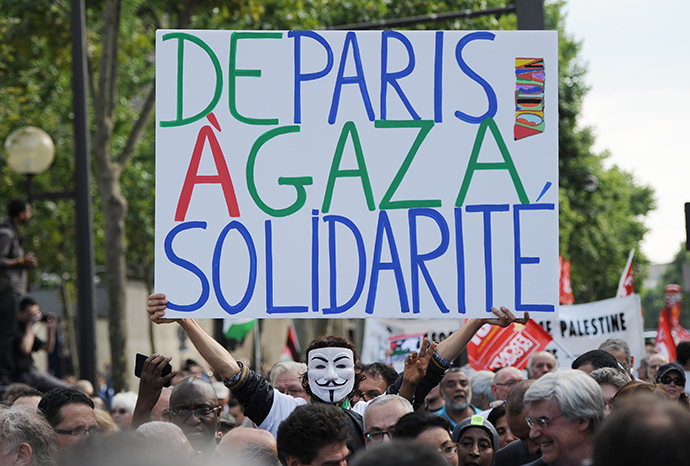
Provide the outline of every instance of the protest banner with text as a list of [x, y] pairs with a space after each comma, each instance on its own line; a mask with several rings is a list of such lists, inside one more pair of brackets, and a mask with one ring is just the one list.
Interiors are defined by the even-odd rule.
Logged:
[[553, 31], [231, 31], [159, 30], [156, 41], [156, 211], [155, 289], [167, 294], [169, 317], [306, 318], [458, 318], [486, 316], [492, 306], [507, 306], [519, 314], [529, 310], [535, 318], [558, 315], [558, 86], [557, 33]]

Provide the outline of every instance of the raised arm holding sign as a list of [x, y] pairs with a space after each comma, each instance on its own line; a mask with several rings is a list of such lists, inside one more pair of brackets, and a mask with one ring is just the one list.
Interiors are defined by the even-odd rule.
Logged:
[[[177, 322], [183, 328], [202, 357], [215, 369], [245, 408], [247, 414], [256, 424], [273, 432], [283, 418], [267, 419], [272, 405], [277, 399], [284, 406], [279, 411], [286, 415], [302, 402], [273, 390], [264, 379], [238, 363], [228, 351], [210, 335], [202, 329], [194, 319], [165, 319], [167, 300], [164, 294], [159, 293], [150, 295], [147, 310], [152, 321], [158, 324], [172, 322]], [[308, 363], [306, 390], [318, 400], [348, 408], [349, 404], [348, 395], [357, 388], [358, 382], [354, 369], [356, 357], [352, 343], [339, 337], [326, 336], [312, 341], [305, 351]], [[430, 360], [427, 373], [432, 372], [439, 379], [452, 360], [456, 358], [481, 326], [487, 324], [505, 327], [514, 322], [525, 323], [529, 316], [517, 319], [508, 308], [503, 307], [499, 310], [492, 309], [495, 318], [471, 319], [457, 331], [436, 346], [433, 356]], [[321, 375], [321, 371], [329, 367], [333, 364], [335, 378], [331, 379], [327, 370]], [[429, 382], [427, 392], [433, 387], [433, 382]], [[418, 391], [414, 398], [423, 399]], [[251, 390], [247, 390], [247, 385], [253, 386]], [[242, 393], [248, 393], [243, 398]]]

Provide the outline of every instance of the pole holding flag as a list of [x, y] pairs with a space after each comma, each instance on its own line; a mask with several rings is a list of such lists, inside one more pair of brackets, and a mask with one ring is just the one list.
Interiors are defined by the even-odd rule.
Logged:
[[619, 282], [618, 289], [616, 296], [618, 298], [625, 297], [634, 294], [633, 279], [633, 273], [632, 262], [635, 251], [635, 248], [632, 248], [629, 254], [629, 256]]

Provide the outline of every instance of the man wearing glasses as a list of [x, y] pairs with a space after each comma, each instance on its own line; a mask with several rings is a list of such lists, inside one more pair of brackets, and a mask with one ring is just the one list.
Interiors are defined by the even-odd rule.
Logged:
[[98, 429], [93, 402], [88, 396], [70, 387], [59, 387], [51, 390], [45, 394], [39, 403], [38, 407], [54, 430], [56, 432], [60, 456], [70, 450], [76, 445]]
[[577, 466], [592, 456], [594, 434], [604, 419], [604, 397], [600, 388], [593, 378], [581, 371], [575, 370], [566, 370], [545, 375], [534, 383], [525, 394], [524, 400], [528, 407], [527, 423], [530, 428], [530, 438], [540, 445], [542, 455], [541, 459], [529, 464], [534, 466], [545, 463], [554, 466]]
[[201, 453], [205, 459], [211, 458], [216, 447], [216, 439], [220, 422], [220, 408], [216, 394], [211, 384], [199, 378], [190, 376], [175, 386], [171, 394], [169, 412], [171, 421], [182, 429], [193, 448]]
[[396, 395], [384, 395], [376, 398], [370, 402], [364, 414], [364, 439], [367, 447], [373, 444], [377, 444], [392, 438], [395, 425], [401, 417], [408, 413], [413, 412], [413, 408], [408, 400]]
[[525, 379], [523, 373], [518, 369], [514, 367], [504, 367], [496, 372], [494, 380], [491, 386], [491, 390], [495, 400], [506, 400], [509, 392], [517, 383]]

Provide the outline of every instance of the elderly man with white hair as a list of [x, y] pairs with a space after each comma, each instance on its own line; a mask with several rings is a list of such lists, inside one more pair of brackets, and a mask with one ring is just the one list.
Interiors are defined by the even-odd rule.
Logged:
[[471, 403], [479, 409], [484, 410], [489, 410], [492, 402], [496, 400], [496, 399], [492, 392], [492, 386], [495, 375], [493, 372], [486, 370], [481, 370], [474, 373], [470, 378], [470, 383], [472, 391], [472, 398]]
[[271, 370], [269, 377], [270, 384], [277, 390], [282, 393], [295, 397], [302, 398], [310, 402], [310, 395], [306, 393], [302, 383], [303, 378], [307, 371], [307, 364], [291, 361], [285, 361], [275, 364]]
[[55, 433], [52, 427], [36, 409], [26, 406], [15, 406], [0, 410], [0, 465], [48, 466], [52, 466], [55, 461], [58, 447]]
[[555, 356], [551, 353], [547, 351], [537, 351], [529, 359], [527, 367], [529, 375], [529, 378], [535, 380], [540, 378], [546, 374], [557, 370], [557, 364]]
[[604, 396], [601, 389], [592, 377], [581, 371], [575, 370], [567, 370], [547, 374], [536, 381], [525, 393], [524, 401], [528, 406], [528, 416], [526, 420], [530, 428], [530, 436], [541, 448], [542, 458], [528, 465], [548, 464], [554, 466], [578, 466], [592, 457], [594, 433], [604, 420], [605, 414]]

